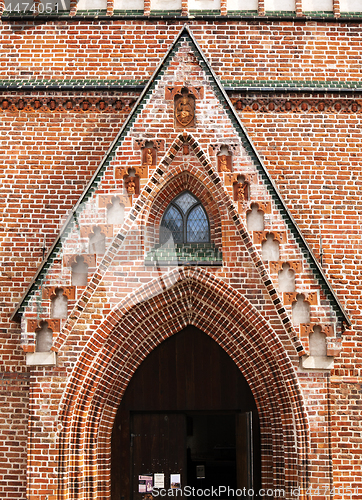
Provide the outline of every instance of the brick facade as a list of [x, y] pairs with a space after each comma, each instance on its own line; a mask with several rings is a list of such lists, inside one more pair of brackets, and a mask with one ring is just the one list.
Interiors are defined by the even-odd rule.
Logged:
[[[5, 21], [2, 25], [2, 92], [0, 104], [3, 149], [1, 248], [2, 314], [0, 456], [0, 498], [41, 500], [110, 498], [110, 442], [114, 417], [128, 381], [147, 354], [168, 337], [190, 323], [205, 331], [231, 356], [247, 380], [257, 404], [261, 425], [263, 487], [285, 489], [288, 500], [299, 487], [303, 499], [333, 498], [356, 500], [361, 494], [360, 396], [362, 380], [360, 357], [360, 215], [359, 204], [362, 91], [359, 87], [360, 25], [346, 22], [286, 22], [197, 20], [187, 23], [206, 60], [188, 35], [177, 42], [164, 63], [147, 82], [182, 29], [182, 20], [64, 20], [58, 21]], [[187, 189], [200, 199], [209, 217], [211, 242], [222, 254], [222, 265], [177, 266], [145, 266], [145, 259], [158, 243], [160, 220], [171, 199]], [[175, 128], [173, 87], [195, 89], [196, 125], [186, 130]], [[36, 353], [36, 336], [44, 321], [51, 327], [56, 365], [27, 364]], [[310, 336], [317, 325], [326, 337], [326, 365], [310, 366]], [[68, 317], [54, 320], [50, 313], [56, 289], [67, 287]], [[295, 272], [295, 292], [278, 292], [278, 274], [286, 262]], [[87, 286], [72, 286], [72, 266], [80, 255], [88, 266]], [[293, 308], [300, 294], [311, 311], [308, 324], [293, 324]], [[108, 223], [106, 210], [116, 197], [124, 208], [124, 223]], [[264, 231], [251, 231], [246, 220], [255, 202], [264, 217]], [[97, 225], [105, 238], [106, 254], [91, 252], [88, 240]], [[219, 172], [217, 157], [223, 144], [232, 153], [232, 173]], [[263, 246], [270, 234], [279, 247], [279, 260], [263, 260]], [[249, 182], [249, 200], [237, 201], [234, 186], [240, 175]], [[125, 176], [134, 168], [139, 185], [139, 193], [128, 195]], [[156, 164], [144, 165], [142, 152], [150, 140], [155, 151]], [[230, 96], [229, 102], [211, 73], [213, 69]], [[143, 91], [143, 102], [136, 108], [135, 101]], [[313, 252], [332, 289], [310, 253]], [[274, 182], [286, 206], [278, 198]], [[21, 88], [24, 77], [29, 88]]]

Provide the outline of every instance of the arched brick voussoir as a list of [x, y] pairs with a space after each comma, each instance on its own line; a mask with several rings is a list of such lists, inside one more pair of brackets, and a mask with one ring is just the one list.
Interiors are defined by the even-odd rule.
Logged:
[[[129, 337], [139, 324], [146, 322], [159, 311], [165, 316], [160, 321], [166, 320], [166, 305], [171, 304], [175, 305], [181, 294], [190, 314], [194, 314], [196, 308], [191, 305], [199, 294], [205, 304], [219, 303], [221, 308], [220, 321], [230, 311], [233, 316], [234, 325], [246, 320], [259, 330], [258, 336], [262, 335], [270, 341], [270, 352], [278, 348], [280, 356], [285, 350], [279, 340], [275, 343], [276, 335], [267, 322], [253, 306], [243, 297], [227, 284], [201, 268], [183, 268], [174, 270], [146, 285], [131, 294], [117, 306], [113, 310], [108, 317], [94, 333], [80, 357], [75, 367], [61, 406], [61, 413], [70, 414], [73, 400], [83, 380], [87, 377], [91, 382], [98, 378], [99, 373], [93, 373], [91, 377], [88, 372], [93, 369], [95, 357], [110, 336], [110, 332], [121, 322], [122, 326], [122, 332], [114, 341], [114, 350], [122, 338]], [[213, 309], [214, 319], [216, 312], [214, 306]], [[89, 359], [93, 359], [93, 364], [89, 363]], [[289, 369], [293, 371], [291, 364]]]
[[[246, 339], [240, 338], [240, 347], [232, 349], [233, 342], [222, 342], [221, 338], [228, 330], [226, 324], [219, 332], [211, 331], [212, 317], [206, 317], [201, 310], [200, 314], [196, 313], [190, 321], [188, 313], [183, 311], [179, 316], [175, 317], [168, 315], [169, 319], [167, 323], [160, 324], [157, 330], [146, 336], [142, 342], [138, 344], [125, 365], [115, 354], [107, 370], [106, 376], [110, 377], [112, 373], [118, 373], [118, 377], [114, 379], [113, 387], [108, 387], [108, 394], [105, 399], [104, 410], [101, 417], [95, 419], [99, 424], [99, 437], [104, 443], [99, 445], [102, 450], [106, 444], [110, 440], [113, 421], [118, 407], [132, 374], [152, 350], [165, 340], [189, 324], [196, 326], [205, 332], [210, 332], [209, 336], [219, 343], [232, 358], [247, 379], [252, 391], [256, 397], [256, 402], [261, 420], [264, 434], [272, 435], [273, 422], [275, 427], [276, 417], [285, 412], [280, 404], [279, 396], [270, 383], [269, 370], [255, 371], [251, 358], [257, 356], [254, 345], [253, 353], [250, 351], [248, 355], [250, 359], [246, 361], [241, 342]], [[102, 468], [102, 456], [98, 453], [98, 465]], [[264, 415], [274, 413], [274, 418], [266, 418]], [[107, 457], [104, 457], [104, 466], [107, 467]], [[104, 395], [104, 388], [99, 393]], [[288, 433], [287, 428], [284, 433]], [[290, 433], [295, 431], [289, 430]], [[249, 375], [253, 374], [253, 378]]]
[[[113, 376], [114, 381], [112, 388], [108, 386], [107, 396], [102, 392], [108, 403], [112, 401], [115, 408], [119, 405], [121, 398], [120, 385], [124, 388], [128, 383], [135, 369], [147, 356], [152, 350], [164, 340], [185, 327], [191, 324], [201, 329], [217, 342], [232, 358], [249, 382], [252, 389], [263, 386], [266, 392], [270, 392], [270, 382], [273, 378], [277, 384], [282, 384], [286, 396], [287, 390], [280, 374], [275, 371], [275, 363], [271, 361], [271, 356], [264, 360], [262, 353], [265, 349], [266, 345], [259, 349], [261, 342], [260, 336], [250, 339], [251, 328], [249, 323], [246, 319], [244, 324], [232, 327], [233, 318], [232, 310], [221, 326], [219, 323], [215, 329], [210, 326], [214, 321], [216, 309], [204, 307], [202, 300], [194, 300], [194, 313], [190, 316], [188, 306], [184, 304], [183, 308], [179, 307], [181, 300], [174, 304], [168, 304], [167, 311], [163, 310], [163, 322], [151, 335], [146, 333], [142, 339], [141, 332], [150, 331], [155, 319], [160, 319], [154, 316], [147, 322], [140, 324], [134, 334], [139, 340], [131, 351], [128, 343], [128, 357], [124, 356], [122, 352], [123, 345], [113, 352], [112, 359], [105, 370], [104, 377], [108, 380]], [[122, 324], [112, 334], [116, 338], [122, 330]], [[249, 374], [258, 372], [258, 376], [252, 379]], [[274, 391], [269, 397], [274, 401], [275, 397]], [[98, 385], [96, 393], [103, 394]], [[179, 308], [179, 314], [175, 315], [175, 308]], [[259, 396], [258, 391], [254, 391], [257, 400]], [[110, 338], [110, 343], [114, 345], [114, 338]], [[119, 380], [114, 376], [115, 372], [119, 374]], [[263, 398], [259, 404], [263, 404]]]
[[[94, 424], [94, 431], [98, 436], [99, 451], [97, 455], [97, 463], [98, 471], [107, 469], [109, 462], [109, 457], [101, 451], [105, 449], [110, 442], [111, 432], [114, 416], [122, 395], [132, 374], [147, 355], [151, 351], [166, 338], [191, 323], [205, 331], [210, 331], [213, 317], [206, 317], [201, 310], [200, 315], [196, 314], [195, 319], [190, 322], [187, 313], [183, 312], [177, 318], [168, 313], [168, 322], [161, 324], [157, 331], [148, 336], [144, 341], [137, 345], [124, 365], [124, 359], [115, 360], [116, 354], [108, 366], [104, 378], [105, 385], [100, 382], [95, 398], [98, 404], [90, 406], [89, 418], [86, 425], [89, 427], [91, 420]], [[281, 387], [278, 380], [272, 385], [269, 369], [255, 370], [254, 361], [257, 356], [255, 349], [249, 352], [249, 357], [253, 359], [253, 363], [242, 360], [244, 351], [241, 347], [234, 357], [231, 343], [222, 342], [222, 346], [231, 356], [249, 379], [252, 372], [254, 378], [248, 381], [255, 396], [262, 424], [263, 434], [267, 436], [277, 436], [282, 427], [284, 436], [295, 436], [296, 431], [288, 421], [288, 413], [285, 409], [285, 395], [281, 397], [281, 391], [276, 391], [276, 387]], [[104, 405], [101, 417], [97, 411], [101, 400], [107, 392], [109, 394]], [[224, 335], [228, 331], [227, 324], [223, 330], [211, 336], [218, 342], [218, 336]], [[116, 372], [120, 375], [111, 388], [108, 384]], [[272, 447], [277, 450], [280, 446], [280, 440], [276, 439]], [[89, 455], [89, 469], [95, 456]], [[294, 444], [290, 450], [283, 444], [289, 454], [293, 452]], [[84, 442], [85, 451], [88, 447], [86, 442]], [[143, 324], [139, 327], [144, 331]], [[72, 441], [77, 436], [72, 436]], [[286, 414], [283, 420], [282, 414]], [[292, 462], [296, 463], [296, 457]], [[106, 385], [108, 391], [104, 390]]]
[[[104, 332], [112, 332], [104, 337], [104, 342], [87, 373], [75, 370], [71, 383], [66, 390], [68, 394], [62, 405], [73, 404], [67, 416], [62, 435], [62, 448], [68, 448], [69, 456], [62, 458], [78, 463], [77, 468], [91, 471], [96, 455], [98, 473], [104, 469], [104, 478], [109, 476], [110, 435], [116, 409], [133, 374], [148, 354], [164, 340], [189, 324], [199, 327], [214, 339], [233, 359], [248, 381], [257, 403], [266, 437], [270, 441], [270, 428], [266, 433], [267, 425], [271, 425], [273, 457], [278, 462], [278, 470], [273, 472], [273, 477], [295, 478], [297, 474], [304, 474], [303, 463], [308, 435], [307, 419], [299, 386], [293, 367], [277, 335], [249, 302], [224, 283], [202, 269], [188, 268], [171, 272], [163, 278], [163, 286], [159, 283], [153, 290], [159, 289], [159, 293], [137, 304], [137, 294], [144, 297], [140, 291], [136, 292], [112, 311], [106, 321]], [[72, 443], [78, 442], [81, 435], [84, 452], [84, 465]], [[83, 353], [94, 352], [91, 338]], [[97, 442], [97, 453], [94, 452], [93, 442]], [[214, 304], [210, 297], [220, 297]], [[215, 321], [215, 314], [220, 316], [221, 321]], [[279, 457], [280, 449], [285, 450], [285, 454]], [[164, 286], [167, 278], [172, 286]], [[63, 462], [62, 471], [68, 468]], [[267, 464], [273, 461], [266, 457]], [[84, 363], [80, 359], [79, 368]]]
[[225, 206], [221, 203], [219, 193], [213, 187], [206, 184], [207, 177], [206, 173], [199, 169], [194, 168], [190, 170], [184, 170], [174, 175], [172, 171], [165, 175], [163, 186], [159, 188], [158, 192], [149, 209], [144, 214], [144, 224], [146, 229], [146, 233], [157, 240], [157, 235], [151, 233], [155, 231], [157, 232], [166, 208], [175, 197], [186, 190], [192, 192], [201, 202], [207, 212], [210, 224], [211, 239], [215, 242], [217, 246], [221, 247], [222, 239], [222, 231], [223, 223], [227, 217], [227, 211]]
[[[108, 371], [116, 353], [119, 358], [118, 365], [128, 366], [121, 374], [126, 384], [133, 374], [128, 361], [147, 335], [155, 329], [155, 324], [166, 324], [179, 313], [187, 315], [189, 323], [201, 325], [204, 320], [212, 337], [234, 358], [239, 367], [246, 366], [247, 357], [252, 371], [265, 370], [270, 374], [268, 381], [275, 379], [281, 389], [288, 382], [288, 389], [282, 399], [296, 410], [303, 401], [292, 365], [277, 335], [248, 301], [225, 283], [203, 270], [192, 268], [171, 271], [167, 277], [159, 279], [164, 283], [168, 280], [173, 284], [169, 289], [159, 283], [153, 289], [161, 292], [148, 300], [137, 303], [137, 295], [145, 297], [141, 290], [135, 292], [116, 308], [112, 312], [97, 332], [96, 348], [91, 337], [74, 370], [72, 378], [67, 387], [61, 407], [61, 418], [69, 422], [73, 415], [87, 415], [86, 408], [91, 409], [93, 399], [96, 395], [98, 408], [105, 404], [104, 394], [109, 394], [110, 383], [115, 377], [114, 370]], [[224, 300], [218, 302], [217, 311], [206, 299], [214, 294], [222, 296]], [[246, 343], [244, 350], [237, 347], [242, 337]], [[89, 366], [89, 353], [93, 354], [99, 352]], [[219, 325], [214, 321], [216, 312], [222, 319]], [[159, 342], [165, 339], [170, 334], [164, 330]], [[102, 381], [106, 381], [103, 395], [98, 391], [102, 386]], [[99, 340], [102, 336], [104, 345], [99, 350]], [[237, 316], [242, 316], [243, 320], [234, 321]], [[104, 402], [99, 406], [99, 401], [103, 396]], [[147, 287], [152, 290], [149, 283]]]

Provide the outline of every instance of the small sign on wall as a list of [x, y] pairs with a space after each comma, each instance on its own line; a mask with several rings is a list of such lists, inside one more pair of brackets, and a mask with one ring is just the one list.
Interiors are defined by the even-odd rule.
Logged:
[[196, 475], [197, 479], [205, 479], [205, 466], [203, 465], [197, 465], [196, 468]]
[[151, 475], [139, 475], [138, 488], [138, 492], [141, 493], [152, 492], [153, 486], [153, 476]]
[[164, 488], [165, 486], [165, 477], [164, 473], [155, 473], [154, 476], [154, 488]]
[[171, 474], [170, 477], [170, 481], [171, 489], [180, 489], [181, 487], [181, 475], [179, 474]]

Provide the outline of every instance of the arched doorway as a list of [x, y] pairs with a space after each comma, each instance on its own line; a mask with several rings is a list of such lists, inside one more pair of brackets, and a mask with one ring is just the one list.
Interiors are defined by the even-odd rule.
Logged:
[[262, 488], [284, 490], [287, 498], [291, 498], [290, 492], [299, 487], [305, 492], [308, 486], [307, 455], [309, 439], [308, 420], [295, 369], [295, 348], [277, 320], [272, 326], [242, 294], [221, 280], [216, 278], [202, 268], [179, 268], [135, 292], [122, 301], [93, 332], [73, 369], [60, 405], [58, 444], [58, 481], [59, 499], [88, 500], [96, 498], [111, 499], [112, 430], [117, 412], [134, 375], [142, 364], [156, 348], [190, 324], [200, 329], [227, 353], [242, 373], [252, 392], [258, 411], [260, 434]]
[[172, 482], [180, 483], [182, 489], [209, 490], [213, 487], [219, 492], [219, 488], [244, 489], [258, 489], [261, 483], [260, 438], [258, 416], [254, 399], [248, 384], [236, 365], [224, 350], [210, 337], [194, 326], [189, 326], [165, 341], [149, 354], [133, 376], [126, 390], [115, 419], [112, 435], [112, 500], [142, 500], [150, 493], [151, 485], [168, 490], [173, 487]]

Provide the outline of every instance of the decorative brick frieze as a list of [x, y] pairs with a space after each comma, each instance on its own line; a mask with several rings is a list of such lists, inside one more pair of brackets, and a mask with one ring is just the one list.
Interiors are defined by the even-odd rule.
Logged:
[[241, 98], [233, 97], [231, 100], [237, 112], [270, 113], [304, 113], [311, 114], [320, 113], [337, 114], [341, 113], [346, 114], [360, 114], [362, 111], [362, 99], [352, 99], [354, 98], [345, 99], [336, 97], [328, 99], [324, 98], [295, 98], [267, 97], [257, 98], [249, 97]]
[[0, 110], [12, 112], [38, 112], [61, 113], [114, 113], [116, 112], [129, 113], [137, 100], [137, 96], [124, 97], [94, 96], [63, 96], [59, 95], [27, 96], [6, 95], [0, 97]]
[[[78, 113], [123, 113], [128, 114], [132, 109], [137, 99], [137, 95], [126, 97], [108, 97], [105, 92], [105, 97], [100, 96], [94, 97], [63, 96], [59, 95], [31, 96], [26, 95], [22, 96], [8, 95], [0, 97], [0, 111], [21, 112]], [[270, 113], [305, 113], [352, 114], [362, 114], [362, 99], [344, 98], [337, 97], [331, 98], [297, 98], [265, 97], [259, 98], [245, 97], [241, 98], [233, 97], [232, 102], [237, 112]], [[200, 95], [200, 91], [195, 90], [196, 94]]]

